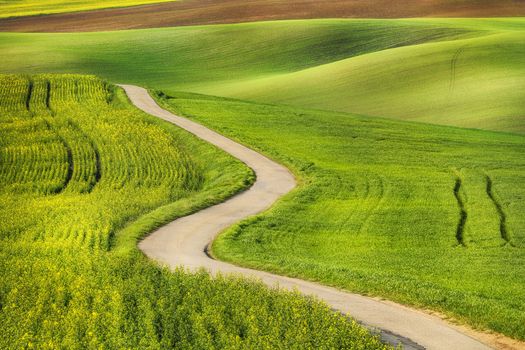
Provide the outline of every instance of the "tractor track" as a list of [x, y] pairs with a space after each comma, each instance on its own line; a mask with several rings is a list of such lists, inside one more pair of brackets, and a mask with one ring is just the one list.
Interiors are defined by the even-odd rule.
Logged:
[[453, 192], [458, 204], [460, 217], [458, 223], [456, 231], [456, 239], [459, 245], [466, 246], [464, 239], [464, 232], [467, 219], [468, 215], [466, 209], [463, 199], [461, 195], [462, 180], [458, 177], [456, 180]]
[[502, 239], [508, 244], [512, 245], [509, 233], [507, 229], [506, 221], [507, 219], [502, 204], [498, 200], [495, 195], [493, 188], [493, 182], [490, 176], [486, 175], [486, 191], [488, 196], [493, 203], [498, 213], [500, 224], [499, 229], [500, 227], [500, 234]]

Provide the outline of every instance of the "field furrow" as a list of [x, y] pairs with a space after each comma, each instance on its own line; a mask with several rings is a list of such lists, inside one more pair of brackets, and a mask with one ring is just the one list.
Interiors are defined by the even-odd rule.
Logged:
[[493, 203], [498, 213], [499, 217], [499, 229], [501, 237], [507, 244], [513, 245], [507, 229], [506, 220], [507, 222], [507, 217], [500, 202], [497, 197], [493, 189], [493, 182], [490, 176], [488, 174], [486, 177], [486, 193]]
[[463, 246], [467, 245], [465, 243], [464, 235], [465, 225], [467, 221], [468, 216], [462, 196], [461, 192], [462, 188], [462, 181], [460, 177], [457, 177], [456, 180], [453, 192], [458, 204], [459, 212], [459, 220], [457, 225], [456, 234], [456, 239], [459, 245]]

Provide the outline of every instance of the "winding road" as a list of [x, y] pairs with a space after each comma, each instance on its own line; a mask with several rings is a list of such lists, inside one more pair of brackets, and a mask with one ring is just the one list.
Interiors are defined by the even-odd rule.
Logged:
[[259, 279], [270, 287], [278, 286], [285, 289], [295, 289], [307, 295], [312, 295], [324, 301], [334, 309], [349, 315], [368, 327], [377, 330], [384, 341], [393, 344], [402, 343], [405, 349], [491, 349], [486, 345], [463, 333], [456, 327], [437, 317], [397, 304], [342, 291], [315, 283], [236, 266], [212, 259], [207, 253], [207, 247], [219, 233], [236, 222], [266, 210], [281, 197], [291, 191], [296, 185], [293, 175], [284, 167], [256, 152], [188, 119], [177, 116], [161, 108], [142, 87], [128, 85], [121, 85], [134, 105], [145, 112], [177, 125], [204, 140], [222, 149], [246, 164], [256, 172], [257, 180], [251, 188], [220, 204], [210, 207], [188, 216], [180, 218], [160, 228], [139, 243], [139, 247], [148, 257], [171, 267], [183, 266], [191, 270], [204, 268], [214, 274], [219, 272], [225, 274], [233, 273]]

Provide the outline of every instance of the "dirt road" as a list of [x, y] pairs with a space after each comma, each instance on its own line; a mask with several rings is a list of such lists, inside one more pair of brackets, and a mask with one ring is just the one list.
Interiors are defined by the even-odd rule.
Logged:
[[222, 203], [176, 220], [152, 233], [139, 244], [140, 249], [149, 257], [170, 267], [183, 266], [190, 269], [204, 268], [213, 273], [233, 273], [260, 279], [267, 285], [273, 287], [278, 285], [282, 288], [298, 290], [307, 295], [313, 295], [325, 302], [335, 309], [348, 314], [367, 326], [380, 330], [382, 338], [389, 343], [403, 343], [405, 349], [491, 349], [489, 347], [463, 333], [439, 318], [404, 306], [338, 290], [315, 283], [240, 267], [212, 259], [206, 253], [207, 246], [222, 230], [243, 219], [266, 210], [282, 196], [291, 191], [296, 185], [293, 175], [284, 167], [258, 153], [190, 120], [175, 115], [163, 109], [153, 100], [145, 89], [136, 86], [122, 85], [133, 104], [147, 113], [175, 124], [204, 140], [217, 146], [245, 163], [256, 172], [257, 179], [254, 185], [248, 190]]

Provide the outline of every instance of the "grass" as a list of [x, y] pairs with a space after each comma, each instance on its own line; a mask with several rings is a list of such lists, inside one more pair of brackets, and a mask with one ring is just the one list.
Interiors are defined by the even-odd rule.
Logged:
[[[368, 115], [467, 127], [525, 133], [525, 122], [523, 105], [525, 82], [525, 67], [522, 63], [525, 57], [525, 32], [510, 32], [482, 37], [412, 46], [373, 53], [339, 61], [296, 72], [223, 85], [220, 95], [258, 101], [287, 104], [298, 106], [350, 112]], [[201, 91], [205, 93], [215, 93], [215, 87]]]
[[28, 72], [69, 72], [98, 74], [112, 81], [133, 83], [171, 91], [185, 91], [306, 107], [467, 127], [524, 133], [524, 67], [522, 63], [524, 55], [525, 20], [516, 19], [501, 19], [329, 20], [285, 21], [96, 33], [52, 34], [0, 33], [0, 54], [3, 64], [0, 70], [5, 73]]
[[[244, 265], [314, 280], [365, 294], [377, 295], [408, 304], [437, 310], [478, 328], [491, 330], [525, 340], [525, 271], [523, 267], [525, 231], [525, 161], [524, 121], [523, 19], [349, 20], [290, 21], [81, 34], [0, 34], [0, 55], [3, 72], [64, 72], [95, 73], [116, 82], [134, 83], [159, 89], [174, 97], [163, 102], [171, 108], [255, 148], [289, 166], [299, 178], [301, 187], [268, 213], [231, 228], [214, 244], [214, 253], [221, 258]], [[291, 105], [287, 107], [194, 95], [187, 91]], [[413, 120], [506, 131], [502, 133], [420, 124]], [[115, 235], [133, 247], [137, 234]], [[364, 115], [412, 120], [403, 122]], [[148, 232], [154, 225], [144, 224], [142, 232]]]
[[525, 250], [525, 136], [404, 122], [348, 114], [261, 104], [182, 93], [158, 99], [165, 106], [260, 151], [290, 167], [299, 179], [300, 187], [268, 212], [226, 230], [213, 244], [213, 253], [221, 259], [246, 266], [316, 281], [364, 294], [379, 296], [400, 302], [439, 311], [477, 328], [499, 332], [518, 339], [525, 339], [525, 272], [523, 262]]
[[131, 106], [122, 91], [94, 77], [45, 75], [31, 76], [0, 76], [0, 273], [2, 277], [0, 284], [0, 348], [5, 349], [101, 349], [138, 349], [210, 349], [283, 348], [310, 349], [349, 348], [380, 349], [386, 347], [358, 324], [342, 315], [332, 312], [325, 304], [287, 292], [272, 291], [258, 283], [231, 277], [212, 278], [205, 272], [190, 274], [180, 270], [171, 272], [146, 259], [136, 248], [137, 240], [157, 227], [171, 220], [223, 200], [249, 185], [253, 180], [253, 174], [247, 167], [222, 152], [174, 126], [142, 113]]
[[107, 0], [103, 1], [91, 0], [75, 0], [71, 1], [51, 0], [0, 0], [0, 18], [27, 16], [46, 14], [72, 12], [108, 8], [123, 7], [164, 2], [175, 0]]

